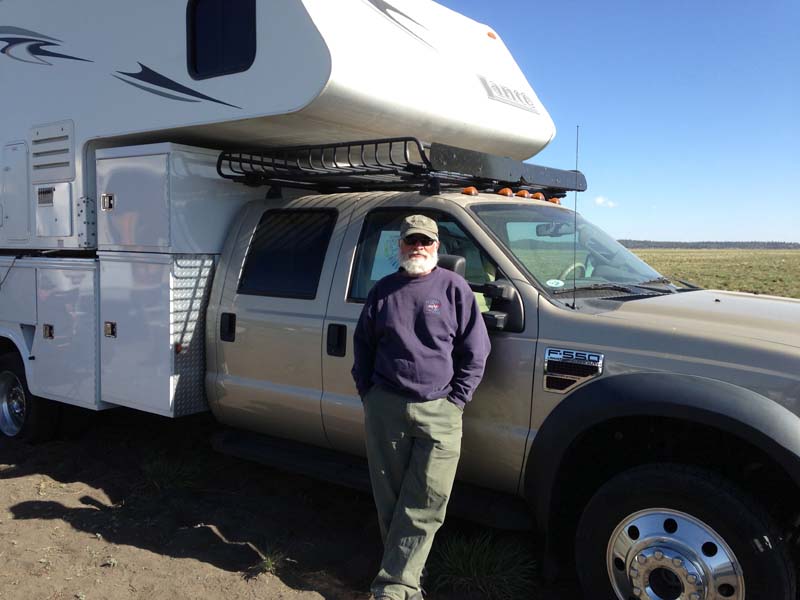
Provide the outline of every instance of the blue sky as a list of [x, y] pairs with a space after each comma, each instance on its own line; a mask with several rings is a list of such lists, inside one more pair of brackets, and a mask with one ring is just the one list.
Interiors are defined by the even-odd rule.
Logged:
[[586, 174], [590, 189], [578, 196], [578, 211], [617, 238], [683, 241], [800, 241], [800, 63], [800, 2], [796, 0], [618, 0], [592, 1], [566, 0], [437, 0], [442, 4], [489, 25], [499, 33], [553, 118], [558, 131], [556, 139], [530, 162], [563, 168], [573, 168], [575, 160], [575, 125], [581, 125], [579, 168]]

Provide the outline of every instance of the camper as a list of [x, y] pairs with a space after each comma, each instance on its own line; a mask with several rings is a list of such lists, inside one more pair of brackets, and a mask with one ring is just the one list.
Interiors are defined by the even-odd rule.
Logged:
[[490, 332], [492, 349], [484, 380], [464, 414], [463, 450], [452, 508], [469, 507], [473, 518], [495, 525], [531, 529], [545, 540], [547, 576], [577, 574], [591, 599], [796, 598], [794, 551], [800, 487], [800, 301], [696, 288], [658, 273], [560, 201], [588, 187], [582, 173], [520, 162], [538, 153], [555, 135], [553, 122], [496, 31], [428, 0], [264, 0], [112, 3], [2, 0], [0, 75], [4, 94], [0, 136], [0, 433], [30, 443], [51, 438], [67, 408], [99, 411], [124, 406], [172, 419], [208, 410], [229, 429], [215, 441], [221, 451], [355, 485], [365, 482], [362, 406], [351, 378], [353, 329], [371, 285], [398, 267], [394, 253], [401, 219], [413, 211], [437, 219], [441, 242], [440, 267], [457, 271], [471, 284]]

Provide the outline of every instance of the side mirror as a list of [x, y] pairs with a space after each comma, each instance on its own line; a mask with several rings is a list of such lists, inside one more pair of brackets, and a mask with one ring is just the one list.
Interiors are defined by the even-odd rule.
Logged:
[[487, 329], [497, 331], [523, 332], [524, 326], [524, 318], [522, 302], [517, 290], [510, 281], [498, 280], [481, 285], [480, 291], [487, 297], [492, 299], [491, 310], [482, 313]]

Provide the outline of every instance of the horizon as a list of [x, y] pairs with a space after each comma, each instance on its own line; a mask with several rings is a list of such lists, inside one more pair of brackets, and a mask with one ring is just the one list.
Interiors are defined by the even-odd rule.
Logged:
[[[617, 239], [640, 239], [688, 242], [695, 240], [800, 243], [800, 194], [792, 179], [800, 164], [796, 140], [800, 138], [800, 81], [794, 63], [800, 49], [796, 26], [800, 21], [800, 4], [791, 0], [771, 0], [759, 5], [741, 1], [703, 3], [680, 0], [666, 4], [641, 3], [634, 0], [592, 3], [569, 0], [559, 3], [533, 3], [520, 0], [500, 0], [491, 4], [478, 0], [437, 0], [442, 4], [490, 27], [501, 37], [557, 126], [557, 135], [549, 145], [529, 162], [564, 169], [574, 169], [576, 125], [580, 125], [579, 168], [587, 177], [588, 191], [578, 194], [577, 211]], [[570, 194], [563, 204], [574, 209], [574, 196]]]

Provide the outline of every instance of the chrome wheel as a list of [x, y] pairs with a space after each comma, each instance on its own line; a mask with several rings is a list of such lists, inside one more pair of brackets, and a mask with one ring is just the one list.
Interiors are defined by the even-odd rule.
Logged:
[[746, 597], [742, 567], [726, 541], [708, 525], [686, 513], [668, 509], [654, 508], [636, 512], [623, 519], [614, 530], [609, 540], [606, 556], [608, 574], [617, 597], [623, 600], [633, 599], [650, 600], [742, 600]]
[[20, 433], [25, 423], [27, 409], [25, 390], [22, 383], [12, 371], [3, 371], [0, 375], [0, 432], [9, 437], [14, 437]]

